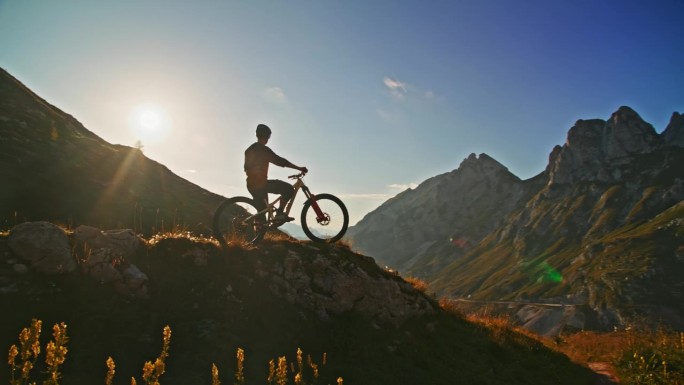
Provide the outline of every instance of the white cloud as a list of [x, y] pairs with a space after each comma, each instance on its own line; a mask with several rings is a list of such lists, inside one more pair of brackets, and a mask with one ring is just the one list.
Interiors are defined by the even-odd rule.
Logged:
[[419, 185], [415, 183], [410, 183], [408, 184], [391, 184], [386, 187], [388, 187], [393, 189], [406, 190], [410, 188], [410, 189], [414, 189]]
[[403, 99], [407, 93], [407, 84], [398, 80], [387, 77], [383, 78], [383, 82], [387, 88], [391, 96], [398, 99]]
[[389, 95], [394, 99], [399, 100], [403, 100], [409, 98], [428, 100], [434, 100], [438, 99], [438, 95], [433, 90], [424, 90], [414, 85], [389, 77], [383, 78], [383, 82]]
[[339, 195], [340, 198], [347, 199], [355, 199], [380, 201], [384, 201], [392, 197], [394, 195], [388, 194], [372, 193], [360, 194], [356, 194], [350, 193], [352, 194], [343, 194]]
[[286, 97], [284, 92], [282, 88], [275, 86], [266, 89], [264, 93], [264, 96], [267, 100], [275, 102], [284, 102], [286, 101]]
[[181, 171], [184, 173], [196, 174], [197, 172], [197, 170], [193, 169], [186, 169]]
[[[353, 199], [375, 201], [385, 201], [395, 196], [395, 193], [349, 193], [347, 194], [339, 194], [338, 196], [343, 199]], [[403, 191], [409, 189], [409, 188], [414, 189], [419, 185], [415, 183], [409, 183], [407, 184], [391, 184], [386, 186], [393, 190], [399, 190]]]

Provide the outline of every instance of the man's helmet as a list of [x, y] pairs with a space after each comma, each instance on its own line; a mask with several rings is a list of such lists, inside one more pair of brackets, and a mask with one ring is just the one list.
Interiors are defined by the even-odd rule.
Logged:
[[266, 137], [270, 137], [271, 133], [271, 129], [266, 125], [262, 124], [259, 124], [256, 129], [256, 136], [259, 138]]

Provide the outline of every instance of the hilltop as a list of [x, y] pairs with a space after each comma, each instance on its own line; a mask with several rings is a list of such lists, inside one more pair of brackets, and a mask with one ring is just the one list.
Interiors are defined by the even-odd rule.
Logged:
[[[267, 240], [259, 249], [233, 245], [222, 249], [210, 240], [182, 235], [166, 235], [144, 240], [131, 233], [107, 232], [81, 227], [70, 233], [48, 223], [24, 223], [0, 238], [0, 306], [7, 310], [0, 331], [0, 347], [16, 342], [16, 334], [34, 317], [49, 325], [63, 321], [68, 325], [71, 338], [64, 379], [72, 384], [90, 384], [102, 381], [107, 356], [115, 358], [120, 382], [139, 375], [142, 363], [155, 357], [161, 345], [161, 329], [168, 324], [174, 331], [167, 371], [162, 380], [166, 384], [209, 383], [211, 363], [216, 363], [223, 373], [235, 373], [235, 348], [245, 349], [247, 379], [266, 379], [268, 360], [284, 355], [292, 356], [298, 347], [316, 358], [327, 352], [327, 366], [321, 369], [323, 383], [333, 383], [339, 375], [348, 383], [394, 384], [399, 383], [453, 384], [455, 379], [467, 383], [500, 384], [592, 384], [593, 374], [528, 337], [509, 330], [496, 333], [442, 310], [434, 298], [412, 287], [400, 277], [378, 267], [371, 258], [355, 253], [343, 246], [294, 242], [282, 239]], [[77, 261], [75, 265], [49, 258], [63, 269], [49, 269], [44, 259], [29, 258], [37, 250], [50, 250]], [[61, 251], [65, 241], [75, 255]], [[131, 270], [137, 271], [136, 279], [126, 278]]]

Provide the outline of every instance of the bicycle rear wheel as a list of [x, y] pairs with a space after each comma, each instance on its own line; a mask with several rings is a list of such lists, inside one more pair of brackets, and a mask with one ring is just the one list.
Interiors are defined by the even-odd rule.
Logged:
[[[346, 207], [340, 199], [330, 194], [320, 194], [311, 199], [307, 200], [304, 204], [301, 216], [301, 222], [302, 228], [305, 233], [312, 241], [334, 243], [343, 237], [347, 229], [349, 221], [349, 216]], [[320, 209], [322, 216], [320, 217], [312, 205], [314, 200]]]
[[259, 223], [256, 216], [257, 210], [252, 199], [244, 197], [235, 197], [226, 200], [218, 207], [214, 214], [213, 223], [213, 233], [215, 238], [223, 245], [234, 243], [238, 244], [246, 242], [255, 244], [263, 239], [265, 231], [263, 223]]

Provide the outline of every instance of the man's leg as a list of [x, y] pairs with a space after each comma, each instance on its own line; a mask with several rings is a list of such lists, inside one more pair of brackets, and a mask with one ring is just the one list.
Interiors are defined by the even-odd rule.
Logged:
[[277, 214], [282, 214], [284, 210], [287, 203], [292, 197], [294, 193], [294, 188], [289, 183], [279, 180], [267, 180], [266, 191], [270, 193], [281, 195], [281, 198], [279, 206], [277, 210]]
[[[268, 195], [267, 189], [263, 188], [258, 190], [252, 190], [248, 189], [248, 190], [252, 196], [254, 201], [254, 205], [257, 211], [261, 211], [266, 208], [267, 204], [267, 199]], [[259, 216], [258, 219], [261, 223], [265, 223], [266, 221], [265, 213]]]

